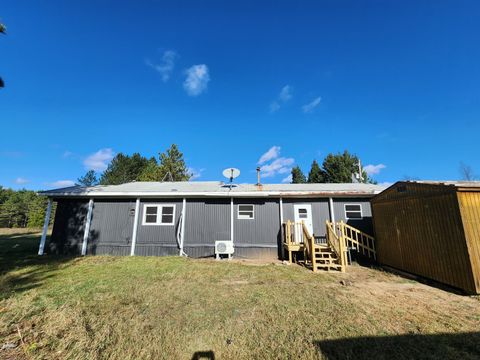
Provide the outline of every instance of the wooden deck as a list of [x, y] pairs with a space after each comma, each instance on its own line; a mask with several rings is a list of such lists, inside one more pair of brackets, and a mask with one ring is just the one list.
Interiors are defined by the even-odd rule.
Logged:
[[374, 260], [376, 259], [375, 245], [374, 238], [347, 224], [342, 221], [337, 223], [326, 221], [326, 236], [327, 242], [322, 244], [316, 242], [314, 235], [309, 233], [308, 229], [303, 222], [296, 222], [288, 221], [282, 225], [283, 227], [283, 246], [288, 255], [288, 260], [290, 263], [294, 262], [301, 263], [314, 271], [323, 270], [329, 271], [333, 270], [345, 272], [348, 265], [348, 259], [347, 252], [353, 250], [364, 256]]

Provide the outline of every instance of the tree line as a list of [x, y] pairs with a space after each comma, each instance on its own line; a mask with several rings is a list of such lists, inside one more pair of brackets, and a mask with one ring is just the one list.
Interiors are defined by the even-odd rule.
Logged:
[[155, 157], [147, 158], [136, 152], [130, 156], [119, 152], [112, 160], [105, 171], [98, 177], [94, 170], [90, 170], [84, 175], [77, 180], [77, 184], [83, 186], [106, 185], [116, 185], [128, 182], [137, 181], [187, 181], [192, 177], [183, 158], [183, 153], [178, 149], [177, 145], [173, 144], [165, 152], [159, 153], [158, 160]]
[[[43, 226], [48, 199], [46, 197], [38, 195], [35, 191], [27, 190], [24, 189], [16, 191], [11, 189], [6, 189], [0, 186], [0, 227], [28, 227], [37, 228]], [[50, 220], [52, 223], [53, 219], [53, 215]]]
[[[290, 183], [350, 183], [354, 181], [353, 179], [355, 174], [359, 175], [359, 158], [355, 155], [350, 154], [346, 149], [343, 153], [334, 154], [330, 153], [324, 159], [321, 168], [317, 161], [313, 160], [310, 170], [307, 178], [299, 166], [294, 167], [291, 172], [292, 179]], [[376, 183], [363, 169], [361, 176], [357, 176], [356, 181], [366, 183]]]

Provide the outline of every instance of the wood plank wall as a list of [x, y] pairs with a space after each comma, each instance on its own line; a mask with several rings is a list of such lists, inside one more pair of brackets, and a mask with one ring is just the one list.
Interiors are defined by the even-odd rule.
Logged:
[[459, 191], [457, 194], [464, 228], [471, 265], [477, 293], [480, 293], [480, 192], [464, 191]]
[[451, 186], [442, 186], [412, 183], [398, 183], [373, 199], [372, 207], [377, 250], [377, 259], [380, 263], [447, 284], [454, 287], [462, 289], [469, 293], [476, 293], [476, 289], [466, 242], [455, 188]]

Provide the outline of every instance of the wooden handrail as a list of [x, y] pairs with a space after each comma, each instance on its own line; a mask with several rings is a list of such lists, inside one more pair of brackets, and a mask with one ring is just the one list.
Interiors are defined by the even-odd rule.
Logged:
[[341, 271], [344, 272], [347, 264], [346, 257], [346, 252], [345, 243], [343, 237], [338, 237], [335, 230], [335, 224], [326, 220], [326, 232], [327, 242], [330, 247], [335, 253], [339, 259], [341, 267]]
[[356, 250], [363, 255], [369, 258], [376, 260], [375, 238], [347, 224], [342, 221], [341, 220], [338, 224], [339, 231], [344, 241], [343, 242], [347, 248], [351, 248]]
[[304, 221], [301, 222], [302, 226], [302, 230], [304, 239], [304, 257], [306, 262], [309, 259], [312, 266], [312, 270], [315, 272], [317, 271], [315, 253], [315, 240], [313, 235], [309, 233], [309, 231], [304, 222]]

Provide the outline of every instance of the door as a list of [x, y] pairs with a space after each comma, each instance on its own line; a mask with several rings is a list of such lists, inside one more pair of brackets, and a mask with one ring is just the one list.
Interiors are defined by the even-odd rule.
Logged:
[[295, 226], [295, 237], [297, 242], [303, 242], [303, 234], [302, 227], [297, 224], [303, 222], [305, 223], [306, 227], [311, 235], [313, 235], [313, 231], [312, 212], [310, 204], [294, 204], [294, 218], [296, 225]]

